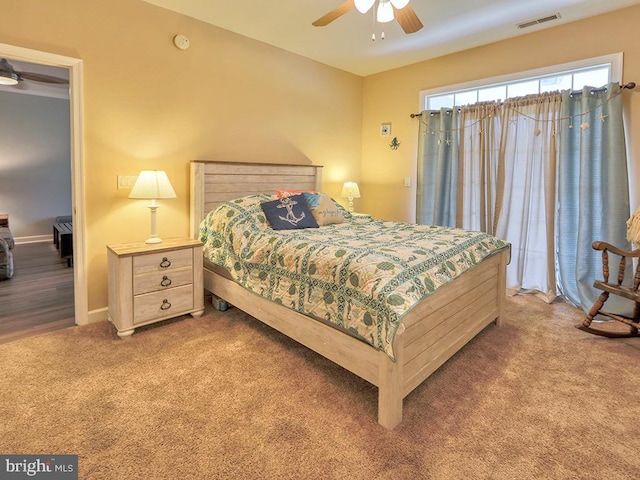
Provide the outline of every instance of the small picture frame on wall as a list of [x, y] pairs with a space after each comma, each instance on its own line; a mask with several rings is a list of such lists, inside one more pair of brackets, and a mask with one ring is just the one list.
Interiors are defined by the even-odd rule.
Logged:
[[391, 123], [383, 123], [385, 124], [381, 124], [380, 133], [381, 136], [389, 136], [391, 133]]

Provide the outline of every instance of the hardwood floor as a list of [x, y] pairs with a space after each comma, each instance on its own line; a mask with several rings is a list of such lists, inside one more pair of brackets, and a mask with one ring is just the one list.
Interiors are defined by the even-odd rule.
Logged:
[[73, 268], [69, 268], [66, 261], [60, 259], [54, 244], [46, 243], [17, 244], [14, 248], [14, 275], [12, 279], [0, 281], [0, 344], [35, 335], [48, 332], [75, 325], [74, 307]]

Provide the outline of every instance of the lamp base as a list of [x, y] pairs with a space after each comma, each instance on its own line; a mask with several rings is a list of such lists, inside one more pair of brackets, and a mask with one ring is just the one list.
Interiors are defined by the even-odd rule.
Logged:
[[157, 229], [156, 212], [159, 207], [155, 199], [152, 199], [151, 204], [147, 206], [150, 210], [151, 230], [150, 237], [144, 242], [147, 244], [153, 244], [162, 243], [162, 239], [157, 236]]

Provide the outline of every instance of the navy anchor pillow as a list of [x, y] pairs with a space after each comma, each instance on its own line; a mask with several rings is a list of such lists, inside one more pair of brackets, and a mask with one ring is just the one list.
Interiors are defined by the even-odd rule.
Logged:
[[261, 206], [271, 226], [275, 230], [281, 230], [311, 228], [317, 228], [319, 226], [311, 212], [303, 195], [299, 194], [267, 202], [262, 203]]

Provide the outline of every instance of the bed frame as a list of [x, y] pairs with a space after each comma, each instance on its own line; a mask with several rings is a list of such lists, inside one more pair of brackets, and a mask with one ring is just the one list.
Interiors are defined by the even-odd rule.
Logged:
[[[204, 285], [206, 290], [378, 387], [378, 423], [391, 430], [402, 421], [403, 399], [491, 322], [499, 324], [504, 312], [506, 266], [509, 260], [509, 250], [505, 249], [489, 257], [471, 270], [429, 296], [404, 316], [394, 342], [395, 362], [391, 361], [387, 354], [337, 329], [251, 293], [230, 279], [204, 267]], [[208, 161], [191, 161], [191, 234], [197, 238], [199, 224], [208, 212], [224, 201], [255, 193], [270, 193], [277, 189], [314, 189], [321, 192], [321, 177], [322, 167], [310, 165], [257, 164]]]

